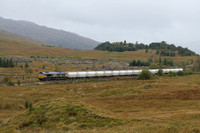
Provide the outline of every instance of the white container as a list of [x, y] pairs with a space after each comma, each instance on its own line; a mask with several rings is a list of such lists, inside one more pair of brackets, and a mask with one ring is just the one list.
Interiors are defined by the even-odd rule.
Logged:
[[133, 75], [139, 75], [141, 71], [142, 70], [133, 70]]
[[183, 71], [183, 68], [178, 68], [178, 71]]
[[78, 73], [76, 72], [68, 72], [67, 74], [69, 78], [76, 78]]
[[99, 77], [103, 77], [105, 72], [103, 71], [96, 71], [96, 76]]
[[156, 69], [150, 69], [152, 70], [148, 70], [153, 74], [159, 73], [157, 72], [160, 70]]
[[112, 76], [112, 71], [104, 71], [104, 76]]
[[87, 73], [87, 77], [95, 77], [96, 75], [96, 71], [88, 71]]
[[77, 72], [77, 77], [87, 77], [87, 72]]
[[124, 70], [120, 70], [119, 73], [120, 76], [124, 76], [128, 74], [125, 73], [128, 71]]
[[112, 76], [119, 76], [120, 75], [120, 71], [112, 71]]
[[128, 75], [133, 75], [133, 72], [135, 71], [131, 70], [127, 70], [126, 73]]

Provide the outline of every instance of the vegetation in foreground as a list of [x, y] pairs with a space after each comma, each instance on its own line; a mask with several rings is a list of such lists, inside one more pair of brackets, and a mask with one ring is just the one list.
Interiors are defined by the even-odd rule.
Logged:
[[[200, 113], [199, 109], [200, 91], [199, 75], [188, 75], [172, 77], [166, 76], [154, 77], [154, 80], [120, 80], [79, 83], [61, 84], [30, 85], [18, 86], [2, 86], [0, 89], [0, 122], [1, 120], [0, 130], [5, 133], [10, 132], [47, 132], [69, 131], [80, 132], [199, 132], [200, 130], [199, 119]], [[26, 101], [33, 104], [31, 109], [25, 107]]]

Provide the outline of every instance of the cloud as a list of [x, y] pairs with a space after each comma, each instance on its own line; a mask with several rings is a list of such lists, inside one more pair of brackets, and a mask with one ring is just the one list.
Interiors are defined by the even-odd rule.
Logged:
[[[200, 14], [199, 16], [200, 9], [198, 6], [200, 5], [200, 1], [196, 0], [122, 0], [27, 0], [0, 0], [0, 16], [13, 19], [21, 19], [35, 22], [39, 24], [68, 31], [74, 32], [81, 35], [89, 37], [98, 41], [119, 41], [126, 40], [130, 42], [134, 42], [137, 41], [147, 43], [154, 41], [160, 41], [164, 40], [170, 43], [181, 44], [179, 43], [199, 42], [200, 30]], [[195, 43], [194, 45], [199, 48], [200, 46]]]

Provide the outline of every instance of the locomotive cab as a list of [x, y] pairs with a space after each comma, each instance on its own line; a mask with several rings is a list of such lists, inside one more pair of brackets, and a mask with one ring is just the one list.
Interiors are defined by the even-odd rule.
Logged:
[[44, 80], [47, 76], [43, 73], [45, 72], [40, 72], [39, 75], [39, 80]]

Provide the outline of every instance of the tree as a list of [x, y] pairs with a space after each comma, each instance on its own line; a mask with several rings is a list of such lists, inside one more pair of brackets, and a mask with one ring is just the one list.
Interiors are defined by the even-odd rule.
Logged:
[[29, 66], [29, 64], [27, 63], [25, 63], [25, 68], [28, 68]]
[[141, 80], [149, 80], [153, 78], [153, 76], [151, 72], [149, 70], [146, 69], [142, 70], [142, 72], [138, 75], [138, 79]]
[[29, 111], [32, 111], [33, 109], [32, 103], [30, 101], [29, 106]]
[[137, 66], [142, 66], [142, 64], [140, 60], [137, 61]]
[[28, 101], [26, 101], [24, 106], [25, 106], [26, 109], [28, 109], [29, 105]]
[[14, 63], [15, 62], [11, 59], [0, 58], [0, 67], [7, 67], [5, 68], [11, 67], [11, 68], [15, 66]]
[[18, 87], [19, 86], [21, 85], [21, 81], [19, 79], [17, 82]]
[[163, 76], [163, 70], [161, 68], [158, 72], [159, 77], [160, 76]]

